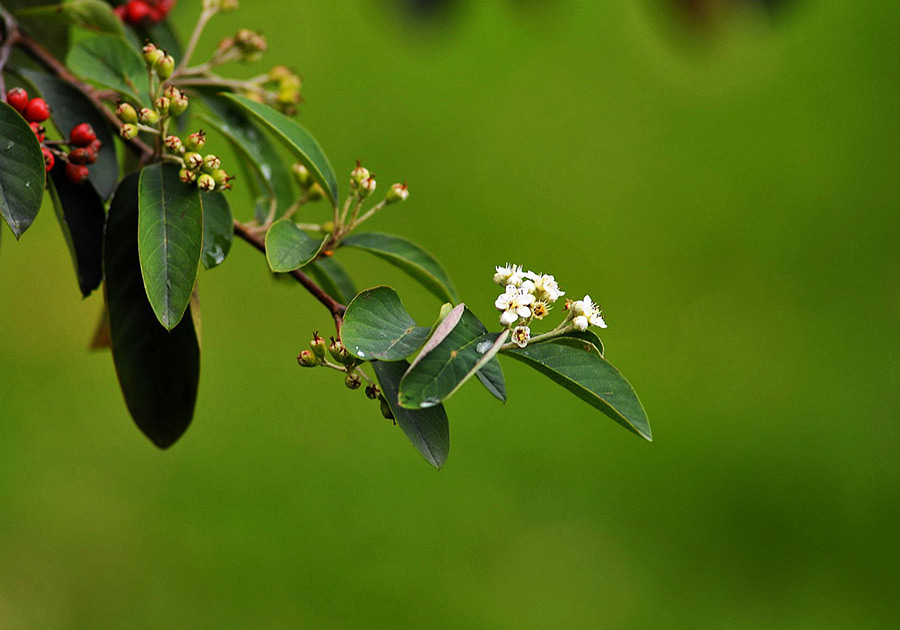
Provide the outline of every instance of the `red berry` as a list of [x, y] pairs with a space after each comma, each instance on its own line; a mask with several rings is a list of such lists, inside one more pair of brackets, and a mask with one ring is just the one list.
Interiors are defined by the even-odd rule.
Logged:
[[68, 155], [68, 161], [73, 164], [81, 165], [88, 164], [88, 155], [89, 151], [87, 149], [79, 147], [79, 148], [72, 149]]
[[126, 5], [117, 6], [113, 9], [118, 18], [125, 21], [126, 17]]
[[38, 123], [33, 122], [29, 124], [32, 130], [40, 143], [42, 143], [45, 139], [45, 128]]
[[46, 147], [42, 148], [43, 157], [45, 164], [45, 171], [48, 172], [52, 170], [55, 163], [55, 159], [53, 155]]
[[149, 16], [150, 18], [151, 8], [147, 3], [142, 0], [132, 0], [126, 5], [125, 12], [125, 21], [133, 25], [143, 23]]
[[21, 113], [25, 110], [28, 102], [28, 93], [23, 89], [18, 87], [9, 90], [6, 95], [6, 100], [8, 104]]
[[70, 182], [77, 184], [83, 183], [89, 176], [89, 170], [87, 166], [75, 164], [70, 162], [66, 164], [65, 173]]
[[70, 130], [70, 144], [79, 147], [87, 147], [98, 138], [91, 125], [87, 123], [81, 123]]
[[46, 121], [50, 116], [50, 109], [46, 102], [41, 98], [34, 98], [29, 100], [22, 115], [30, 122], [36, 122], [38, 123]]
[[87, 148], [94, 152], [95, 154], [99, 152], [101, 149], [103, 145], [101, 141], [99, 139], [95, 139]]

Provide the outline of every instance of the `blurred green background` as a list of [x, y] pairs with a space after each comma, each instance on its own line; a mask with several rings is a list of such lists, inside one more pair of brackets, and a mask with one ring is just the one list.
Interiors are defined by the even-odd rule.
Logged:
[[[714, 31], [678, 24], [654, 2], [469, 2], [435, 22], [413, 19], [390, 2], [255, 0], [212, 23], [203, 50], [242, 25], [261, 29], [270, 39], [268, 64], [289, 63], [306, 77], [300, 120], [317, 135], [340, 173], [361, 157], [382, 182], [409, 180], [411, 201], [386, 211], [371, 228], [408, 234], [444, 260], [467, 302], [485, 319], [493, 317], [492, 265], [512, 261], [555, 274], [570, 295], [592, 294], [605, 308], [607, 357], [633, 382], [650, 416], [656, 442], [647, 444], [521, 364], [504, 362], [511, 400], [503, 407], [477, 386], [466, 387], [449, 402], [453, 445], [445, 470], [435, 472], [362, 394], [348, 393], [333, 373], [300, 371], [294, 360], [314, 329], [328, 330], [329, 316], [296, 286], [270, 281], [264, 258], [239, 242], [224, 267], [202, 274], [204, 370], [195, 424], [169, 452], [158, 452], [128, 419], [109, 354], [85, 351], [102, 301], [80, 299], [67, 251], [48, 207], [19, 244], [4, 227], [0, 268], [0, 628], [308, 627], [313, 628], [893, 628], [898, 621], [900, 316], [900, 149], [900, 14], [895, 1], [800, 3], [773, 21], [757, 15], [725, 21]], [[387, 266], [350, 251], [343, 258], [363, 286], [392, 281], [420, 322], [431, 321], [440, 304]], [[173, 15], [183, 35], [190, 29], [197, 3], [181, 2]]]

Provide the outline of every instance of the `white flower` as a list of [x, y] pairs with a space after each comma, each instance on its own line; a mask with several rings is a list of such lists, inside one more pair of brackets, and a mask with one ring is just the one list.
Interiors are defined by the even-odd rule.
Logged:
[[589, 295], [585, 295], [583, 300], [579, 300], [572, 303], [570, 307], [571, 311], [574, 316], [573, 323], [577, 330], [584, 331], [591, 325], [606, 329], [607, 325], [602, 317], [599, 305], [593, 303]]
[[498, 310], [502, 311], [500, 319], [501, 324], [508, 326], [512, 325], [520, 318], [526, 319], [532, 316], [530, 305], [534, 303], [535, 299], [534, 295], [524, 289], [509, 284], [506, 288], [505, 292], [498, 297], [495, 302], [495, 306]]
[[493, 279], [495, 283], [502, 286], [507, 285], [512, 285], [517, 287], [521, 285], [523, 280], [522, 265], [516, 265], [506, 264], [508, 265], [495, 267], [496, 272], [494, 275]]
[[521, 348], [526, 347], [530, 339], [530, 328], [527, 326], [517, 326], [512, 333], [512, 341]]
[[553, 275], [541, 274], [535, 274], [532, 272], [527, 272], [530, 274], [529, 279], [533, 281], [535, 288], [535, 293], [537, 297], [550, 303], [556, 302], [560, 296], [565, 295], [560, 289]]

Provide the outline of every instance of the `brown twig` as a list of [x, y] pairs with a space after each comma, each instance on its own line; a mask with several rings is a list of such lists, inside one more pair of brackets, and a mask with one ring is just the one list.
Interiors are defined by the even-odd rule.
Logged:
[[[335, 322], [336, 328], [339, 334], [342, 324], [342, 317], [346, 309], [345, 305], [338, 302], [333, 298], [308, 276], [298, 269], [293, 271], [289, 272], [306, 290], [329, 310]], [[265, 253], [265, 243], [263, 238], [253, 232], [240, 221], [234, 220], [234, 234], [261, 252]]]

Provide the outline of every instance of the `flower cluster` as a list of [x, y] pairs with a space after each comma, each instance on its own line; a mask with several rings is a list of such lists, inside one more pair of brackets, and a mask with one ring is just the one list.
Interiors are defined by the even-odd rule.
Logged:
[[[511, 341], [520, 347], [525, 347], [531, 339], [531, 331], [530, 326], [534, 320], [542, 320], [548, 315], [554, 303], [565, 294], [560, 288], [553, 275], [524, 271], [521, 265], [508, 265], [495, 267], [494, 283], [506, 287], [504, 291], [495, 301], [495, 306], [500, 312], [500, 323], [511, 331]], [[561, 334], [568, 330], [585, 331], [590, 325], [606, 329], [606, 324], [601, 314], [600, 307], [586, 295], [583, 300], [574, 301], [566, 300], [565, 310], [567, 315], [564, 321], [549, 334]]]

